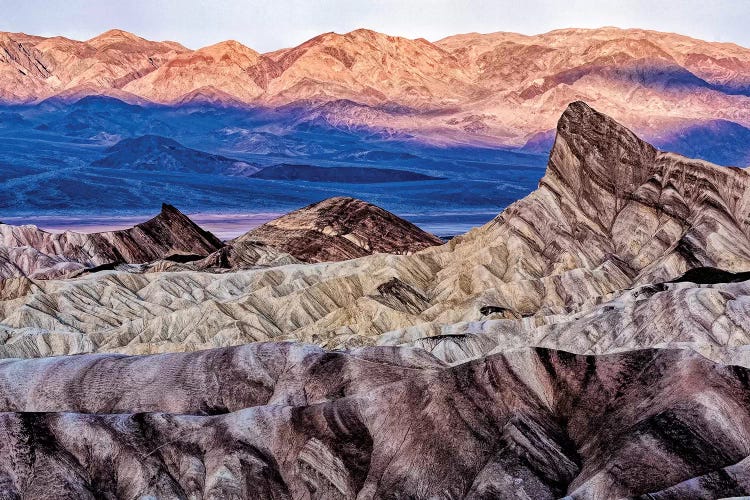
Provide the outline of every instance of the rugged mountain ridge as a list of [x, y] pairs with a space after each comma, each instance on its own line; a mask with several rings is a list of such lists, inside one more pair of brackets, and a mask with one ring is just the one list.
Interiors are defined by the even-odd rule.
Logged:
[[[47, 98], [57, 94], [70, 95], [85, 95], [93, 93], [108, 93], [109, 89], [118, 90], [130, 81], [143, 77], [173, 57], [188, 50], [176, 42], [153, 42], [121, 30], [110, 30], [87, 41], [78, 41], [60, 37], [47, 38], [30, 36], [19, 33], [2, 33], [4, 55], [0, 57], [0, 66], [4, 71], [11, 65], [21, 74], [12, 79], [16, 84], [9, 87], [4, 78], [2, 95], [8, 100], [22, 102]], [[127, 99], [128, 94], [114, 92]]]
[[[310, 108], [311, 119], [316, 113], [315, 104], [346, 100], [379, 108], [377, 113], [340, 105], [334, 120], [343, 128], [363, 127], [416, 135], [432, 140], [533, 146], [554, 128], [558, 116], [569, 102], [582, 99], [611, 113], [617, 119], [658, 143], [675, 144], [683, 130], [699, 130], [720, 119], [745, 128], [750, 126], [750, 49], [732, 44], [707, 42], [671, 33], [611, 28], [558, 30], [534, 36], [505, 33], [455, 35], [435, 42], [391, 36], [363, 29], [344, 34], [325, 33], [294, 47], [262, 54], [231, 40], [192, 51], [172, 42], [151, 42], [117, 29], [85, 42], [3, 32], [4, 54], [0, 60], [0, 98], [6, 102], [33, 102], [57, 96], [67, 100], [91, 94], [110, 95], [131, 102], [142, 101], [173, 105], [275, 106], [293, 103]], [[729, 159], [743, 159], [749, 153], [743, 149]]]
[[[38, 279], [55, 279], [119, 267], [126, 272], [197, 271], [224, 272], [260, 266], [272, 266], [302, 262], [341, 261], [375, 253], [408, 254], [430, 246], [443, 244], [441, 240], [380, 207], [352, 198], [338, 197], [324, 200], [271, 221], [225, 244], [197, 225], [173, 206], [164, 204], [159, 215], [130, 229], [99, 233], [50, 233], [33, 226], [15, 226], [0, 224], [0, 279], [27, 277]], [[253, 169], [251, 165], [185, 148], [175, 142], [159, 137], [146, 136], [133, 140], [125, 140], [109, 149], [110, 155], [104, 160], [94, 162], [97, 167], [140, 169], [154, 168], [159, 165], [172, 171], [199, 170], [239, 175]]]
[[218, 89], [222, 92], [241, 102], [251, 102], [259, 97], [267, 86], [268, 74], [274, 74], [274, 65], [259, 53], [235, 41], [226, 41], [192, 52], [180, 54], [143, 78], [133, 81], [124, 86], [123, 90], [156, 102], [174, 104], [197, 92], [210, 92], [214, 89]]

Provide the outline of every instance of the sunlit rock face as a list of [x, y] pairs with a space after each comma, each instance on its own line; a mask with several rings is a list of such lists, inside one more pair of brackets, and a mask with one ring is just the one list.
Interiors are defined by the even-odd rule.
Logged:
[[[414, 134], [438, 143], [467, 142], [510, 145], [548, 152], [550, 132], [570, 101], [585, 100], [658, 144], [679, 146], [682, 131], [710, 136], [716, 123], [723, 123], [721, 136], [710, 139], [718, 145], [703, 154], [746, 167], [750, 152], [737, 141], [750, 128], [750, 49], [732, 44], [708, 42], [675, 34], [636, 29], [603, 28], [558, 30], [532, 37], [513, 33], [461, 34], [433, 42], [386, 35], [362, 28], [345, 34], [324, 33], [294, 47], [262, 54], [231, 39], [192, 51], [174, 42], [149, 41], [120, 30], [112, 30], [85, 42], [58, 37], [46, 38], [15, 33], [0, 33], [0, 101], [5, 102], [73, 101], [87, 95], [103, 95], [143, 104], [274, 107], [291, 104], [300, 112], [300, 121], [322, 120], [342, 129], [368, 128], [395, 134]], [[724, 147], [737, 150], [731, 154], [717, 154]]]

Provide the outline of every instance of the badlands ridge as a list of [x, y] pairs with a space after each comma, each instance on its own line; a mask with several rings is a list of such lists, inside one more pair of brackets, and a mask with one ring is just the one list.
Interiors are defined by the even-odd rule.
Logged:
[[157, 218], [129, 230], [97, 235], [51, 235], [30, 227], [1, 226], [3, 277], [0, 285], [0, 388], [0, 484], [10, 498], [168, 497], [173, 498], [713, 498], [750, 495], [750, 299], [750, 180], [745, 170], [718, 166], [657, 150], [623, 126], [581, 102], [573, 102], [559, 120], [547, 170], [536, 191], [506, 209], [491, 222], [445, 244], [389, 213], [360, 201], [337, 197], [295, 212], [231, 242], [222, 243], [168, 205]]

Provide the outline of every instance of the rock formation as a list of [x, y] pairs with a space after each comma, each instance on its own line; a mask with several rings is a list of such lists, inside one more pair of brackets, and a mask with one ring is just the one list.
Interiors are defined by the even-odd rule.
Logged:
[[[286, 215], [252, 230], [226, 245], [209, 232], [203, 230], [175, 208], [165, 204], [158, 216], [131, 229], [100, 233], [50, 233], [33, 226], [15, 226], [0, 224], [0, 278], [25, 276], [37, 279], [52, 279], [118, 268], [122, 272], [201, 271], [222, 272], [306, 262], [341, 261], [375, 253], [407, 254], [442, 243], [440, 239], [423, 231], [407, 221], [371, 204], [351, 198], [331, 198]], [[146, 136], [132, 140], [126, 140], [110, 149], [110, 156], [97, 162], [97, 166], [111, 168], [146, 169], [165, 164], [165, 168], [178, 171], [193, 170], [222, 170], [226, 174], [240, 174], [242, 168], [253, 169], [250, 165], [183, 147], [173, 141], [151, 136]]]
[[164, 204], [159, 215], [130, 229], [92, 234], [67, 232], [56, 234], [43, 231], [34, 226], [15, 226], [0, 224], [0, 277], [27, 276], [37, 278], [48, 278], [59, 277], [78, 270], [97, 268], [113, 268], [116, 264], [131, 263], [145, 263], [180, 253], [205, 256], [223, 246], [222, 242], [210, 233], [203, 230], [173, 206]]
[[353, 198], [335, 197], [305, 207], [262, 225], [237, 238], [235, 242], [260, 242], [286, 252], [303, 261], [310, 262], [337, 261], [351, 259], [375, 253], [410, 254], [428, 247], [442, 244], [441, 240], [391, 213], [371, 204]]

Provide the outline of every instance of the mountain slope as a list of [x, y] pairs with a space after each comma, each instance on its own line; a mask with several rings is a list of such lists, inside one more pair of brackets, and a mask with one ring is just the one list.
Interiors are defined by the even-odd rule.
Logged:
[[428, 103], [432, 105], [444, 105], [457, 102], [478, 91], [466, 75], [464, 70], [452, 56], [424, 39], [411, 40], [406, 38], [389, 36], [366, 29], [360, 29], [342, 35], [335, 33], [322, 34], [294, 48], [275, 52], [268, 55], [279, 65], [280, 73], [269, 85], [268, 93], [271, 100], [287, 102], [303, 99], [315, 99], [348, 98], [367, 103], [390, 101], [419, 106]]
[[92, 234], [67, 232], [57, 234], [45, 232], [33, 226], [13, 226], [0, 224], [0, 277], [28, 276], [38, 278], [53, 278], [84, 269], [127, 263], [146, 263], [177, 253], [195, 254], [204, 256], [220, 248], [223, 244], [215, 236], [201, 229], [175, 208], [165, 203], [159, 215], [130, 229]]
[[376, 253], [408, 254], [442, 243], [440, 239], [423, 231], [412, 224], [376, 206], [353, 198], [335, 197], [305, 207], [262, 225], [237, 238], [236, 242], [257, 241], [279, 249], [307, 262], [346, 260]]
[[[467, 105], [454, 119], [460, 122], [474, 116], [484, 117], [485, 131], [494, 135], [503, 130], [508, 134], [525, 136], [519, 145], [538, 133], [552, 129], [559, 114], [570, 101], [581, 100], [608, 112], [621, 122], [652, 139], [671, 126], [674, 120], [701, 121], [711, 117], [748, 125], [750, 49], [733, 44], [711, 43], [675, 34], [637, 29], [602, 28], [557, 30], [534, 36], [505, 33], [455, 35], [435, 43], [462, 61], [481, 85], [494, 91], [491, 97]], [[518, 112], [519, 106], [530, 113]]]
[[0, 86], [0, 97], [11, 102], [40, 100], [60, 93], [85, 95], [90, 94], [107, 94], [110, 89], [119, 89], [129, 82], [143, 77], [175, 56], [188, 50], [176, 42], [152, 42], [121, 30], [111, 30], [87, 41], [76, 41], [61, 37], [44, 38], [15, 33], [1, 33], [0, 40], [4, 53], [0, 58], [0, 74], [3, 75]]
[[123, 89], [151, 100], [164, 103], [176, 103], [200, 90], [217, 89], [222, 93], [244, 102], [251, 102], [262, 94], [275, 71], [274, 64], [253, 50], [235, 41], [226, 41], [188, 53], [177, 56], [153, 72], [143, 78], [125, 85]]
[[[325, 33], [296, 46], [262, 55], [232, 40], [191, 51], [172, 42], [152, 42], [116, 29], [84, 42], [3, 32], [0, 43], [5, 48], [0, 60], [0, 99], [11, 102], [28, 102], [56, 95], [68, 100], [90, 94], [112, 95], [132, 102], [138, 99], [179, 106], [270, 107], [288, 104], [309, 107], [312, 114], [321, 103], [349, 100], [360, 105], [379, 106], [378, 113], [340, 105], [330, 114], [341, 127], [376, 131], [390, 135], [418, 136], [429, 141], [491, 144], [518, 147], [551, 130], [569, 102], [582, 99], [603, 110], [649, 140], [714, 119], [750, 128], [750, 49], [733, 44], [706, 42], [679, 35], [646, 30], [609, 28], [565, 29], [533, 36], [505, 33], [457, 35], [432, 43], [422, 39], [411, 40], [362, 29], [343, 34]], [[716, 160], [720, 147], [712, 147], [711, 158]]]
[[743, 167], [750, 166], [750, 129], [726, 120], [709, 120], [711, 121], [698, 122], [678, 129], [659, 138], [655, 143], [662, 149], [673, 151], [678, 151], [688, 156], [712, 161], [723, 165]]

